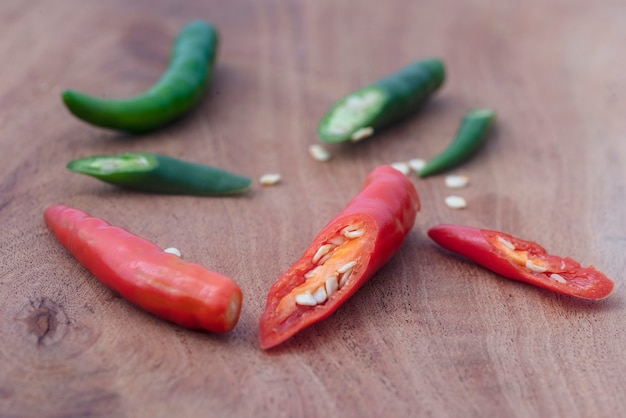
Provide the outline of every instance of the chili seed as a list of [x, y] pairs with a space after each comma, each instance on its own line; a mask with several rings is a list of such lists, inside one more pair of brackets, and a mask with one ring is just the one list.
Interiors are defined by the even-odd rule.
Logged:
[[329, 244], [324, 244], [317, 250], [312, 259], [312, 262], [317, 264], [322, 258], [322, 257], [326, 255], [334, 248], [335, 248], [333, 245]]
[[352, 269], [357, 263], [356, 261], [352, 261], [348, 263], [347, 263], [341, 267], [337, 270], [338, 273], [343, 274]]
[[551, 278], [560, 283], [565, 284], [567, 283], [566, 279], [562, 276], [558, 274], [554, 273], [550, 275], [550, 279]]
[[338, 276], [336, 275], [332, 275], [327, 278], [325, 282], [325, 287], [328, 297], [332, 296], [338, 289], [339, 287]]
[[307, 292], [309, 291], [296, 295], [295, 300], [296, 304], [304, 306], [316, 306], [317, 302], [311, 293], [312, 292]]
[[448, 175], [445, 179], [445, 183], [448, 188], [461, 188], [466, 187], [469, 183], [469, 179], [467, 176], [461, 175]]
[[322, 267], [320, 266], [316, 266], [316, 267], [310, 270], [306, 273], [304, 274], [304, 278], [306, 279], [310, 279], [314, 277], [320, 271]]
[[325, 162], [331, 159], [331, 154], [324, 148], [320, 145], [318, 144], [314, 144], [309, 147], [309, 153], [314, 160], [322, 162]]
[[410, 168], [414, 170], [415, 172], [419, 173], [420, 170], [426, 165], [426, 161], [422, 159], [416, 158], [414, 159], [409, 160], [408, 164]]
[[525, 266], [529, 269], [534, 272], [541, 273], [547, 271], [547, 268], [540, 266], [536, 265], [530, 260], [526, 260]]
[[328, 297], [327, 298], [327, 293], [324, 286], [322, 286], [315, 290], [315, 291], [312, 295], [315, 301], [319, 304], [320, 304], [326, 301]]
[[461, 209], [466, 207], [467, 205], [465, 199], [459, 196], [455, 196], [451, 195], [453, 196], [447, 196], [445, 199], [445, 204], [449, 207], [455, 209]]
[[170, 247], [163, 250], [165, 251], [163, 252], [175, 255], [179, 257], [181, 257], [181, 253], [180, 250], [174, 247]]
[[395, 162], [391, 164], [390, 165], [390, 166], [399, 171], [405, 175], [408, 175], [410, 172], [410, 168], [408, 164], [404, 162]]
[[509, 241], [499, 236], [497, 238], [499, 242], [506, 246], [507, 248], [511, 250], [515, 250], [515, 246]]
[[351, 226], [347, 226], [341, 230], [341, 234], [347, 238], [352, 239], [360, 237], [364, 235], [364, 231], [360, 229], [355, 228]]
[[356, 142], [366, 138], [373, 135], [375, 130], [371, 127], [364, 127], [359, 129], [352, 134], [350, 138], [353, 142]]
[[346, 284], [352, 273], [352, 271], [351, 269], [342, 274], [339, 280], [339, 287], [340, 289], [344, 287], [345, 283]]
[[261, 185], [268, 186], [274, 185], [280, 182], [281, 178], [280, 174], [274, 173], [268, 173], [270, 174], [265, 174], [263, 175], [259, 178], [259, 182]]

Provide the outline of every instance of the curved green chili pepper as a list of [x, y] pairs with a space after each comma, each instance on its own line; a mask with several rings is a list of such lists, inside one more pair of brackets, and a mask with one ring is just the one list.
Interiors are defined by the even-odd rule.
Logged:
[[189, 162], [158, 154], [146, 153], [125, 153], [114, 155], [98, 155], [75, 160], [68, 163], [67, 168], [72, 171], [92, 176], [105, 182], [124, 188], [154, 193], [204, 196], [227, 195], [242, 193], [249, 189], [252, 184], [252, 179], [229, 172], [215, 167]]
[[419, 177], [424, 177], [450, 169], [460, 164], [472, 156], [482, 145], [485, 141], [486, 135], [495, 117], [495, 112], [490, 109], [471, 110], [465, 115], [454, 139], [444, 151], [426, 163], [426, 164], [419, 172]]
[[445, 77], [445, 67], [441, 60], [433, 58], [415, 62], [395, 73], [367, 87], [362, 88], [338, 101], [324, 117], [318, 128], [318, 136], [322, 142], [333, 143], [348, 141], [357, 141], [373, 134], [375, 130], [382, 128], [412, 113], [423, 103], [443, 84]]
[[157, 83], [144, 93], [126, 99], [101, 99], [68, 89], [62, 93], [62, 99], [69, 110], [76, 116], [84, 121], [97, 126], [135, 133], [147, 132], [163, 126], [186, 113], [198, 103], [209, 83], [211, 77], [219, 39], [216, 29], [209, 23], [202, 21], [195, 21], [190, 23], [181, 30], [174, 43], [168, 68]]

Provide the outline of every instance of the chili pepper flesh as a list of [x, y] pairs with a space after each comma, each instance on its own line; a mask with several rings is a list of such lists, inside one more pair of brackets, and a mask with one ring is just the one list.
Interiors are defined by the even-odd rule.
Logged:
[[129, 189], [147, 192], [165, 194], [180, 194], [202, 196], [211, 196], [239, 194], [248, 190], [252, 184], [253, 179], [214, 167], [177, 159], [164, 155], [148, 153], [124, 153], [113, 155], [97, 155], [71, 161], [67, 166], [69, 170], [94, 177], [110, 184]]
[[413, 225], [420, 205], [416, 190], [406, 176], [390, 166], [381, 166], [370, 173], [361, 191], [347, 205], [342, 211], [325, 226], [299, 260], [280, 276], [270, 289], [265, 310], [260, 321], [260, 340], [262, 348], [270, 348], [283, 342], [301, 330], [331, 315], [391, 258], [400, 247]]
[[546, 250], [536, 243], [520, 239], [502, 232], [458, 225], [439, 225], [428, 230], [428, 234], [436, 243], [449, 250], [462, 255], [498, 274], [511, 279], [525, 282], [560, 293], [584, 299], [597, 300], [608, 297], [614, 289], [614, 281], [592, 266], [584, 267], [576, 261], [568, 257], [562, 257], [548, 254]]
[[238, 322], [242, 300], [241, 288], [230, 278], [209, 270], [198, 264], [186, 262], [176, 255], [168, 253], [149, 241], [80, 210], [61, 205], [53, 205], [44, 211], [45, 222], [63, 246], [101, 282], [135, 305], [161, 318], [191, 329], [201, 329], [213, 332], [230, 332]]

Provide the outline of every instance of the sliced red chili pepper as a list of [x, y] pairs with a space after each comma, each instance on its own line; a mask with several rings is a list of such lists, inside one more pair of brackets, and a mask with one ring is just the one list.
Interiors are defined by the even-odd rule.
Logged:
[[614, 281], [592, 266], [584, 267], [571, 258], [551, 255], [537, 243], [520, 239], [499, 231], [481, 229], [467, 226], [442, 224], [431, 228], [428, 232], [429, 237], [442, 247], [471, 259], [478, 264], [509, 279], [518, 280], [560, 293], [584, 299], [597, 300], [610, 296], [614, 288]]
[[103, 283], [131, 302], [159, 317], [190, 329], [203, 329], [214, 332], [227, 332], [232, 330], [238, 321], [242, 299], [242, 293], [238, 285], [230, 278], [208, 270], [200, 265], [183, 261], [178, 256], [164, 252], [161, 248], [149, 241], [79, 210], [56, 204], [44, 210], [44, 220], [61, 243], [90, 271]]
[[348, 203], [346, 207], [325, 226], [299, 260], [280, 276], [270, 289], [265, 310], [260, 320], [260, 346], [266, 349], [280, 344], [301, 330], [331, 315], [394, 255], [413, 226], [420, 203], [417, 191], [406, 176], [390, 166], [381, 166], [369, 174], [360, 192]]

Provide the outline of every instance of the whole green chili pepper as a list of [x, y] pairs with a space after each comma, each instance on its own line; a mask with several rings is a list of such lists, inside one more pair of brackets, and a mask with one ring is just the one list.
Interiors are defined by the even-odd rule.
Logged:
[[412, 113], [423, 103], [443, 84], [445, 77], [445, 67], [441, 60], [432, 58], [414, 62], [398, 72], [386, 77], [371, 85], [360, 89], [339, 100], [324, 117], [318, 128], [318, 136], [322, 142], [331, 143], [360, 140], [371, 135], [377, 130], [386, 126]]
[[463, 118], [461, 124], [454, 139], [444, 151], [426, 163], [426, 164], [419, 172], [419, 177], [424, 177], [450, 169], [469, 159], [485, 142], [486, 135], [495, 117], [495, 112], [489, 108], [469, 111]]
[[114, 155], [98, 155], [75, 160], [68, 163], [67, 168], [72, 171], [92, 176], [105, 182], [124, 188], [154, 193], [204, 196], [227, 195], [242, 193], [249, 189], [252, 183], [252, 179], [214, 167], [181, 160], [164, 155], [148, 153], [125, 153]]
[[62, 99], [69, 110], [76, 116], [84, 121], [97, 126], [135, 133], [147, 132], [160, 127], [178, 118], [190, 110], [198, 103], [207, 87], [211, 77], [219, 39], [216, 29], [209, 22], [195, 21], [185, 26], [180, 32], [174, 43], [168, 67], [158, 82], [145, 93], [123, 99], [102, 99], [68, 89], [62, 93]]

